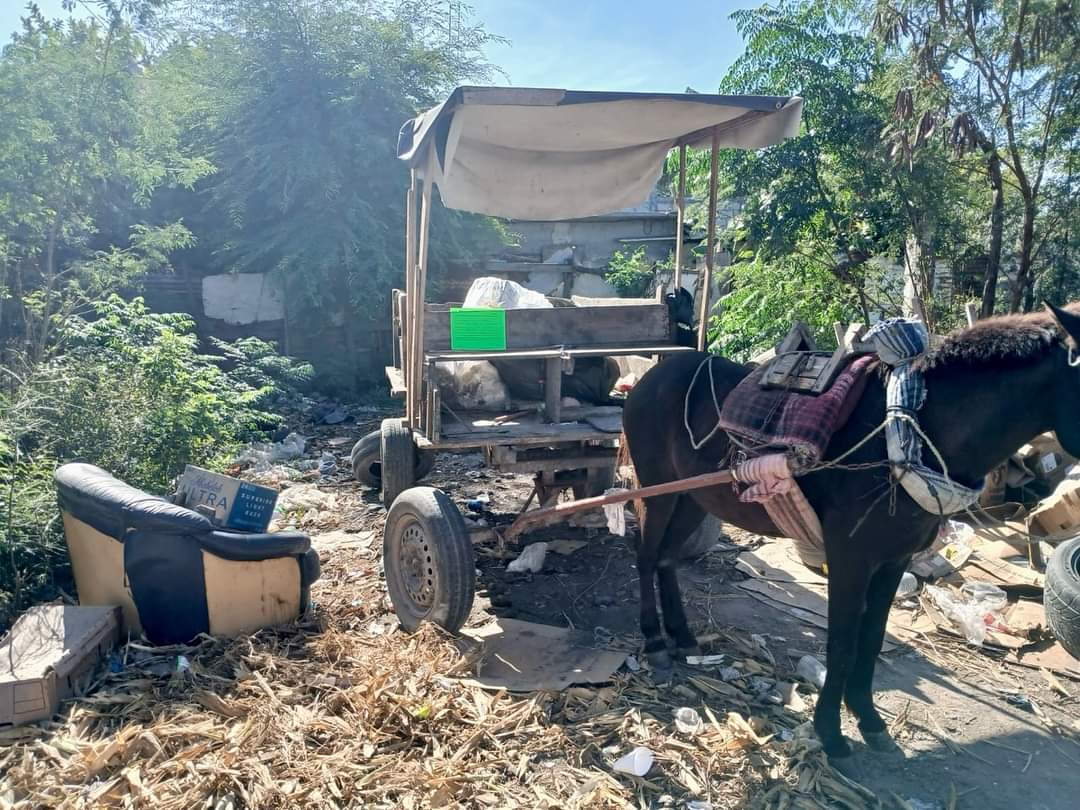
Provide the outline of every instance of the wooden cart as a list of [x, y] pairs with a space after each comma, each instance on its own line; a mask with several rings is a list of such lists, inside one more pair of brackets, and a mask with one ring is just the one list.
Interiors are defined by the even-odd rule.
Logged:
[[[641, 202], [651, 191], [672, 148], [679, 151], [679, 185], [673, 286], [683, 288], [686, 149], [708, 147], [712, 156], [705, 266], [696, 286], [698, 322], [705, 323], [713, 269], [718, 149], [723, 146], [754, 148], [771, 145], [798, 132], [802, 99], [691, 94], [611, 93], [535, 89], [466, 87], [456, 90], [444, 103], [404, 125], [397, 151], [411, 168], [406, 203], [406, 289], [392, 291], [394, 362], [386, 371], [392, 395], [404, 400], [405, 418], [384, 420], [380, 432], [359, 440], [352, 454], [357, 479], [381, 487], [388, 513], [383, 550], [387, 586], [398, 617], [408, 630], [429, 619], [455, 632], [466, 619], [472, 604], [475, 574], [470, 536], [453, 501], [438, 489], [414, 486], [429, 471], [434, 452], [482, 451], [488, 464], [502, 471], [534, 473], [541, 510], [552, 505], [561, 491], [572, 487], [576, 498], [596, 496], [610, 485], [621, 427], [621, 408], [609, 406], [563, 408], [562, 379], [583, 358], [637, 355], [657, 358], [694, 349], [677, 343], [677, 328], [659, 291], [656, 302], [599, 306], [505, 310], [505, 341], [497, 350], [453, 351], [451, 304], [426, 301], [433, 186], [447, 207], [511, 219], [560, 220], [602, 214]], [[543, 363], [543, 400], [502, 415], [454, 412], [443, 405], [435, 371], [440, 362], [492, 360]], [[706, 329], [698, 329], [698, 350], [704, 350]]]

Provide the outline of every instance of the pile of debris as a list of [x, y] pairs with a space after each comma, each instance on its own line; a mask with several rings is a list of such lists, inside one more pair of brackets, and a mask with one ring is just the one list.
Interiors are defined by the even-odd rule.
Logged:
[[[429, 626], [414, 636], [371, 630], [375, 623], [392, 626], [378, 576], [378, 552], [369, 535], [349, 532], [349, 525], [315, 541], [327, 563], [313, 595], [321, 609], [311, 622], [230, 641], [205, 638], [190, 646], [151, 647], [130, 641], [56, 721], [0, 731], [0, 808], [79, 807], [237, 808], [242, 807], [443, 807], [447, 806], [624, 808], [638, 806], [743, 807], [756, 795], [766, 807], [877, 807], [871, 793], [829, 770], [808, 728], [810, 690], [776, 665], [768, 637], [715, 636], [710, 647], [724, 652], [703, 658], [684, 682], [659, 690], [633, 657], [634, 640], [609, 638], [590, 660], [604, 663], [594, 674], [576, 673], [572, 680], [602, 683], [521, 690], [523, 684], [505, 684], [496, 664], [511, 661], [530, 627], [502, 635], [485, 626], [454, 642]], [[560, 637], [542, 639], [571, 650], [578, 641], [551, 627]]]

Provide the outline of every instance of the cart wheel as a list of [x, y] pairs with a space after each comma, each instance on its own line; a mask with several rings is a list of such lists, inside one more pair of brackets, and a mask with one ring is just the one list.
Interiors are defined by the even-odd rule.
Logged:
[[416, 454], [411, 432], [402, 419], [387, 419], [382, 421], [380, 435], [381, 455], [380, 474], [383, 503], [388, 509], [400, 493], [409, 488], [415, 483]]
[[387, 518], [384, 532], [383, 559], [387, 587], [396, 615], [405, 629], [412, 633], [425, 621], [432, 621], [450, 632], [457, 632], [471, 612], [475, 588], [475, 570], [472, 544], [460, 513], [451, 499], [442, 491], [429, 487], [413, 487], [401, 493], [394, 501]]
[[[356, 442], [351, 452], [351, 462], [355, 479], [362, 484], [374, 488], [381, 489], [382, 484], [381, 461], [381, 431], [373, 431]], [[435, 456], [434, 452], [415, 449], [416, 465], [415, 480], [420, 480], [428, 474], [434, 466]]]

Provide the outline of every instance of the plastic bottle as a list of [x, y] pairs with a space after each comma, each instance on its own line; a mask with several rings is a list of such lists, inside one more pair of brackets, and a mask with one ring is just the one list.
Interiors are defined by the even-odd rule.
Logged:
[[898, 600], [914, 595], [918, 591], [919, 587], [918, 581], [911, 572], [905, 572], [902, 577], [896, 592], [895, 599]]

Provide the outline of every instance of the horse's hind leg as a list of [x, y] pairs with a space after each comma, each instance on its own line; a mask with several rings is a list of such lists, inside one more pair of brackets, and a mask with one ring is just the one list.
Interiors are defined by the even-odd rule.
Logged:
[[[814, 715], [814, 727], [828, 757], [844, 757], [851, 754], [851, 749], [841, 730], [840, 714], [841, 704], [854, 663], [870, 577], [869, 572], [860, 558], [837, 560], [842, 554], [829, 554], [827, 670], [826, 680], [819, 697]], [[843, 541], [848, 542], [846, 532]]]
[[656, 601], [656, 575], [661, 546], [678, 500], [677, 495], [664, 495], [644, 500], [643, 522], [637, 556], [640, 590], [640, 619], [641, 631], [645, 641], [645, 653], [657, 681], [663, 682], [671, 678], [672, 662], [661, 630]]
[[898, 563], [888, 563], [879, 568], [870, 581], [865, 612], [860, 625], [855, 660], [848, 678], [843, 701], [858, 719], [858, 726], [867, 745], [876, 751], [896, 751], [896, 746], [888, 736], [885, 723], [874, 706], [872, 685], [876, 660], [882, 647], [888, 616], [897, 587], [907, 565], [908, 559]]
[[680, 496], [661, 543], [658, 564], [658, 577], [661, 607], [665, 632], [675, 640], [678, 656], [683, 657], [700, 654], [696, 639], [689, 627], [678, 581], [677, 568], [680, 549], [685, 541], [702, 522], [705, 512], [691, 497]]

